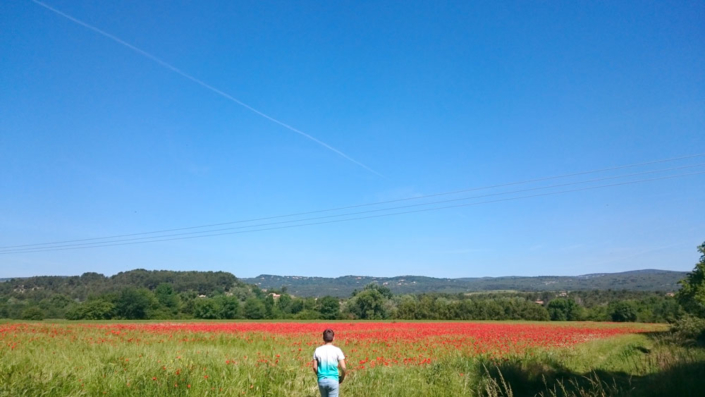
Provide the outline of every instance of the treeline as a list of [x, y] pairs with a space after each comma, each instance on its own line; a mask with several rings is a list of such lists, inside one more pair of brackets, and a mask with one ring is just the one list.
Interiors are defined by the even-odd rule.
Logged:
[[349, 297], [353, 290], [363, 288], [366, 284], [375, 283], [389, 287], [395, 295], [432, 293], [458, 293], [500, 291], [553, 291], [604, 290], [657, 291], [675, 292], [679, 287], [677, 282], [686, 276], [685, 272], [657, 270], [640, 270], [617, 273], [607, 273], [568, 277], [549, 276], [527, 277], [505, 277], [461, 278], [454, 279], [417, 276], [380, 277], [344, 276], [335, 278], [263, 275], [242, 281], [269, 289], [287, 286], [290, 292], [298, 296], [321, 296], [330, 295], [344, 298]]
[[673, 322], [685, 313], [672, 294], [637, 291], [597, 291], [522, 293], [510, 292], [463, 294], [441, 294], [437, 293], [413, 295], [392, 296], [385, 287], [380, 287], [372, 284], [346, 302], [343, 313], [353, 314], [354, 318], [375, 319], [444, 320], [499, 320], [570, 321]]
[[[152, 271], [137, 269], [107, 277], [101, 274], [89, 272], [79, 276], [62, 277], [58, 276], [44, 276], [7, 280], [0, 283], [0, 317], [17, 319], [62, 318], [108, 319], [115, 318], [176, 318], [180, 310], [182, 300], [187, 303], [190, 297], [223, 295], [226, 291], [249, 290], [249, 286], [228, 272], [170, 271]], [[162, 300], [166, 289], [170, 298]], [[133, 310], [133, 300], [138, 308]]]
[[0, 296], [12, 296], [23, 299], [40, 300], [58, 294], [82, 301], [93, 295], [116, 292], [128, 287], [145, 288], [153, 291], [158, 285], [165, 283], [170, 284], [176, 292], [194, 291], [201, 294], [221, 293], [235, 285], [243, 286], [247, 285], [230, 273], [226, 272], [176, 271], [150, 271], [142, 269], [136, 269], [107, 277], [98, 273], [89, 272], [82, 275], [65, 277], [57, 276], [43, 276], [15, 279], [11, 279], [0, 283]]
[[93, 272], [73, 277], [37, 277], [0, 282], [0, 318], [39, 320], [45, 318], [64, 318], [72, 320], [153, 319], [358, 319], [376, 320], [389, 319], [414, 320], [528, 320], [539, 321], [560, 320], [670, 322], [682, 316], [682, 310], [673, 297], [663, 293], [632, 291], [521, 292], [447, 294], [437, 293], [393, 295], [390, 289], [375, 283], [369, 284], [346, 299], [329, 296], [319, 298], [291, 296], [286, 287], [267, 290], [244, 283], [228, 272], [193, 272], [149, 271], [140, 269], [107, 277]]

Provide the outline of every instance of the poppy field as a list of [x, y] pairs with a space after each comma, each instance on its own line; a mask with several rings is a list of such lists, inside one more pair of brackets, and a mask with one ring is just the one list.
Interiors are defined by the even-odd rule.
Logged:
[[[344, 396], [392, 395], [482, 395], [482, 380], [485, 373], [507, 363], [526, 365], [560, 361], [565, 365], [590, 371], [594, 365], [617, 365], [609, 361], [625, 347], [643, 343], [645, 334], [663, 326], [640, 324], [573, 323], [423, 322], [303, 322], [47, 323], [0, 323], [0, 395], [64, 396], [69, 395], [137, 395], [317, 396], [316, 380], [310, 368], [312, 352], [321, 342], [321, 331], [329, 327], [336, 331], [335, 344], [345, 352], [349, 373], [341, 389]], [[605, 357], [601, 358], [593, 354], [584, 356], [586, 352], [603, 352]]]

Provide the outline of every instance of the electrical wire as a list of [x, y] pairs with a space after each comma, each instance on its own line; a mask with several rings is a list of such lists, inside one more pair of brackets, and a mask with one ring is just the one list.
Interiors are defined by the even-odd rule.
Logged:
[[[524, 196], [514, 197], [471, 203], [459, 204], [447, 206], [428, 208], [389, 213], [316, 222], [302, 223], [290, 225], [260, 228], [267, 225], [254, 225], [250, 227], [259, 227], [259, 229], [245, 230], [209, 234], [194, 236], [166, 238], [161, 238], [167, 236], [158, 236], [146, 240], [127, 242], [109, 242], [105, 244], [99, 243], [94, 243], [96, 245], [68, 247], [54, 247], [6, 251], [0, 252], [0, 255], [19, 253], [29, 253], [59, 251], [116, 246], [140, 244], [158, 242], [190, 239], [248, 233], [283, 229], [306, 226], [326, 224], [384, 217], [390, 216], [424, 212], [463, 207], [532, 198], [597, 189], [670, 179], [705, 174], [705, 171], [667, 176], [655, 178], [623, 182], [611, 184], [586, 187], [555, 192], [542, 193]], [[297, 221], [299, 222], [311, 220], [305, 219]], [[386, 210], [400, 209], [398, 208], [391, 208]]]
[[637, 173], [595, 179], [526, 189], [466, 197], [401, 206], [348, 213], [343, 214], [329, 215], [303, 219], [291, 220], [244, 226], [215, 229], [193, 232], [167, 234], [151, 237], [138, 237], [108, 241], [103, 241], [90, 243], [72, 244], [66, 244], [40, 247], [43, 248], [67, 248], [87, 246], [103, 243], [113, 243], [144, 240], [159, 238], [201, 234], [256, 227], [269, 226], [291, 223], [355, 215], [393, 210], [453, 202], [503, 195], [521, 193], [531, 191], [555, 188], [588, 183], [601, 182], [607, 180], [631, 177], [660, 172], [678, 170], [689, 168], [697, 167], [705, 165], [705, 162], [700, 164], [690, 165], [657, 170], [653, 170]]
[[[597, 173], [657, 164], [701, 157], [705, 156], [705, 152], [691, 155], [652, 161], [598, 169], [567, 174], [552, 176], [492, 185], [451, 191], [406, 198], [382, 201], [371, 203], [361, 204], [281, 215], [248, 219], [179, 228], [175, 228], [144, 232], [115, 235], [91, 238], [56, 241], [52, 242], [5, 246], [0, 246], [0, 251], [11, 249], [49, 246], [69, 243], [93, 241], [100, 244], [100, 240], [107, 240], [125, 237], [140, 236], [152, 234], [161, 234], [170, 232], [217, 227], [242, 223], [246, 223], [300, 216], [372, 206], [443, 196], [498, 188], [572, 177]], [[672, 169], [658, 170], [654, 172], [676, 169]], [[204, 234], [213, 230], [204, 230]]]

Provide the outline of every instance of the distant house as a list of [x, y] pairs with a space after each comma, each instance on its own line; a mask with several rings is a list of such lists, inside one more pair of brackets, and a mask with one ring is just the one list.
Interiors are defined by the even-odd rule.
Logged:
[[538, 300], [535, 301], [533, 302], [540, 305], [544, 305], [544, 301], [542, 300], [536, 299]]
[[271, 293], [267, 295], [271, 295], [275, 301], [276, 300], [278, 299], [282, 296], [280, 294], [272, 293]]

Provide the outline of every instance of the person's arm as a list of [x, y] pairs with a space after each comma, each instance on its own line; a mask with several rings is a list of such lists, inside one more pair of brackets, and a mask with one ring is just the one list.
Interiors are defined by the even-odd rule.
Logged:
[[313, 361], [312, 367], [314, 374], [318, 374], [318, 362], [315, 358], [311, 361]]
[[340, 370], [339, 383], [343, 383], [344, 380], [346, 375], [346, 366], [345, 359], [341, 359], [338, 363], [340, 364], [338, 366]]

